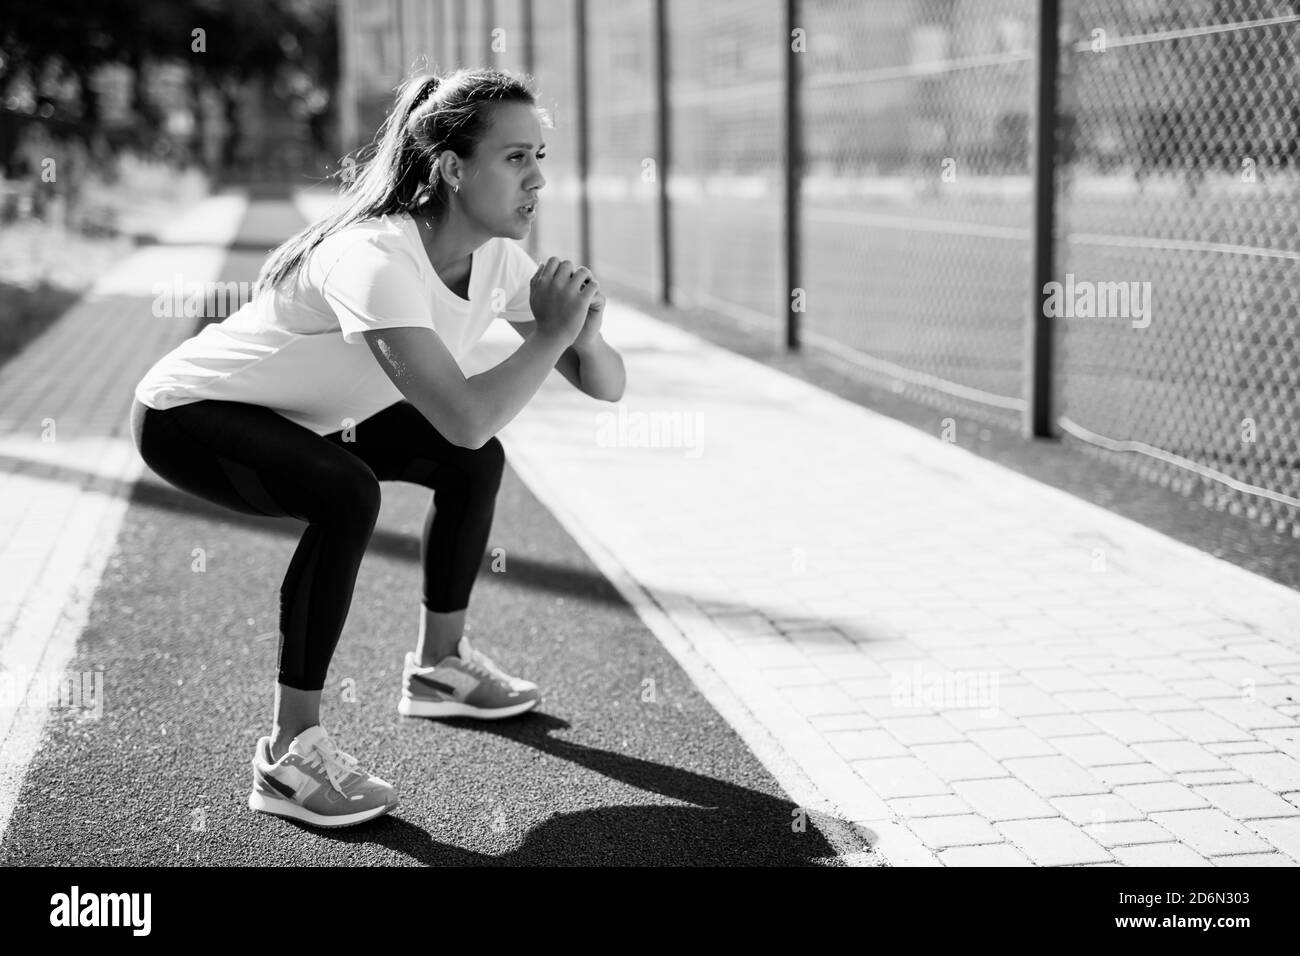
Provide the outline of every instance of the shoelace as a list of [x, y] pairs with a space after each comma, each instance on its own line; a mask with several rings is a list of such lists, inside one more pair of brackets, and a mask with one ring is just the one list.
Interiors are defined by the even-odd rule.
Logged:
[[516, 679], [507, 674], [488, 656], [475, 648], [466, 641], [466, 647], [470, 656], [470, 661], [484, 669], [490, 675], [513, 689], [516, 685]]
[[357, 771], [359, 761], [351, 755], [338, 750], [328, 738], [323, 738], [316, 743], [312, 756], [324, 772], [332, 785], [340, 794], [345, 794], [341, 783], [349, 775]]
[[466, 642], [466, 648], [469, 653], [469, 659], [476, 663], [495, 676], [505, 679], [507, 675], [485, 654]]
[[485, 654], [472, 646], [466, 639], [464, 644], [469, 656], [459, 656], [460, 660], [484, 671], [488, 676], [498, 680], [513, 689], [518, 689], [519, 685], [518, 680], [505, 673], [494, 661]]

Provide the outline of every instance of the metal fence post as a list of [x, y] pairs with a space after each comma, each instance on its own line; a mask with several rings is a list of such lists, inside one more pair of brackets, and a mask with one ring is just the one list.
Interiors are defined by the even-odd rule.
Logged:
[[466, 0], [455, 0], [455, 6], [453, 10], [453, 32], [455, 40], [455, 51], [456, 61], [453, 68], [460, 68], [465, 66], [465, 39], [467, 17]]
[[1044, 286], [1053, 279], [1055, 267], [1056, 136], [1059, 60], [1060, 0], [1041, 0], [1036, 53], [1036, 85], [1033, 123], [1032, 176], [1033, 208], [1031, 228], [1032, 284], [1026, 328], [1026, 405], [1021, 434], [1029, 438], [1054, 438], [1052, 398], [1053, 344], [1053, 319], [1044, 313]]
[[[522, 44], [522, 56], [524, 73], [532, 77], [535, 68], [534, 53], [534, 35], [533, 0], [522, 0], [521, 15], [521, 27], [523, 35]], [[528, 252], [536, 260], [539, 255], [539, 243], [536, 226], [529, 230], [526, 246]], [[546, 135], [543, 131], [543, 141]]]
[[[793, 290], [801, 287], [800, 262], [800, 186], [802, 171], [802, 133], [799, 109], [799, 87], [800, 73], [798, 57], [802, 54], [794, 49], [793, 38], [800, 12], [800, 0], [785, 0], [784, 108], [783, 115], [785, 155], [783, 185], [783, 227], [782, 232], [784, 275], [783, 287], [777, 290], [783, 301], [783, 310], [786, 318], [785, 341], [788, 350], [797, 351], [800, 347], [800, 314], [794, 310]], [[806, 303], [801, 296], [801, 306]]]
[[440, 0], [432, 6], [432, 22], [430, 26], [431, 34], [429, 41], [429, 47], [433, 60], [430, 66], [431, 72], [440, 72], [446, 69], [445, 50], [445, 37], [447, 26], [447, 19], [446, 0]]
[[668, 193], [668, 182], [670, 167], [671, 128], [669, 114], [669, 57], [666, 0], [654, 0], [655, 34], [656, 132], [659, 161], [658, 176], [658, 226], [660, 242], [661, 274], [661, 301], [667, 305], [672, 305], [672, 266], [671, 211]]
[[[336, 101], [338, 113], [339, 155], [349, 154], [355, 149], [359, 140], [359, 125], [357, 83], [356, 19], [355, 0], [342, 0], [338, 11], [341, 36], [339, 46], [340, 70], [339, 94]], [[2, 154], [8, 159], [8, 145]]]
[[586, 24], [586, 0], [575, 0], [576, 66], [575, 101], [577, 116], [577, 159], [579, 186], [579, 254], [581, 263], [594, 272], [591, 253], [588, 186], [589, 164], [588, 79], [587, 29]]
[[521, 13], [521, 30], [523, 34], [522, 45], [522, 62], [524, 72], [531, 76], [535, 70], [534, 55], [534, 33], [533, 4], [532, 0], [522, 0]]

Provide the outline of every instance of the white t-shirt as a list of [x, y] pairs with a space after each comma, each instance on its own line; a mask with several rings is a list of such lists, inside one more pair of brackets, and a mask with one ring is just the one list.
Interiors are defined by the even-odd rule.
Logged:
[[[145, 405], [160, 410], [209, 398], [262, 405], [323, 436], [358, 423], [404, 398], [373, 356], [361, 332], [386, 327], [415, 326], [432, 329], [459, 364], [495, 318], [521, 322], [532, 318], [529, 304], [530, 280], [538, 265], [515, 240], [496, 236], [473, 251], [467, 302], [451, 291], [433, 269], [424, 250], [416, 225], [408, 214], [396, 214], [355, 224], [321, 241], [295, 275], [270, 292], [264, 292], [219, 323], [211, 323], [157, 361], [136, 386], [135, 395]], [[494, 300], [505, 307], [494, 313]]]

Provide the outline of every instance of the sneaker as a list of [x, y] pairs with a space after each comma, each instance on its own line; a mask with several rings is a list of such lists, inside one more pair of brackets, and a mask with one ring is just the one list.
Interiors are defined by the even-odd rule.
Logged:
[[304, 731], [293, 740], [287, 753], [278, 761], [271, 760], [270, 736], [260, 737], [253, 761], [253, 787], [247, 800], [251, 809], [298, 820], [321, 827], [340, 827], [358, 824], [386, 813], [398, 805], [391, 783], [359, 769], [355, 758], [338, 750], [322, 727], [316, 725]]
[[421, 667], [413, 653], [408, 652], [405, 659], [403, 690], [398, 706], [399, 713], [408, 716], [431, 717], [465, 716], [486, 719], [498, 719], [522, 713], [535, 707], [542, 698], [536, 683], [508, 676], [491, 659], [471, 647], [467, 638], [462, 637], [457, 647], [457, 656], [448, 656], [432, 666]]

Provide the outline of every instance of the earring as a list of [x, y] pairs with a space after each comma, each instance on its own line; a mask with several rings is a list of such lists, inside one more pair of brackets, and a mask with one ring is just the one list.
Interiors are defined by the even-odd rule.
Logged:
[[453, 187], [453, 191], [458, 193], [459, 189], [459, 184], [454, 184]]

